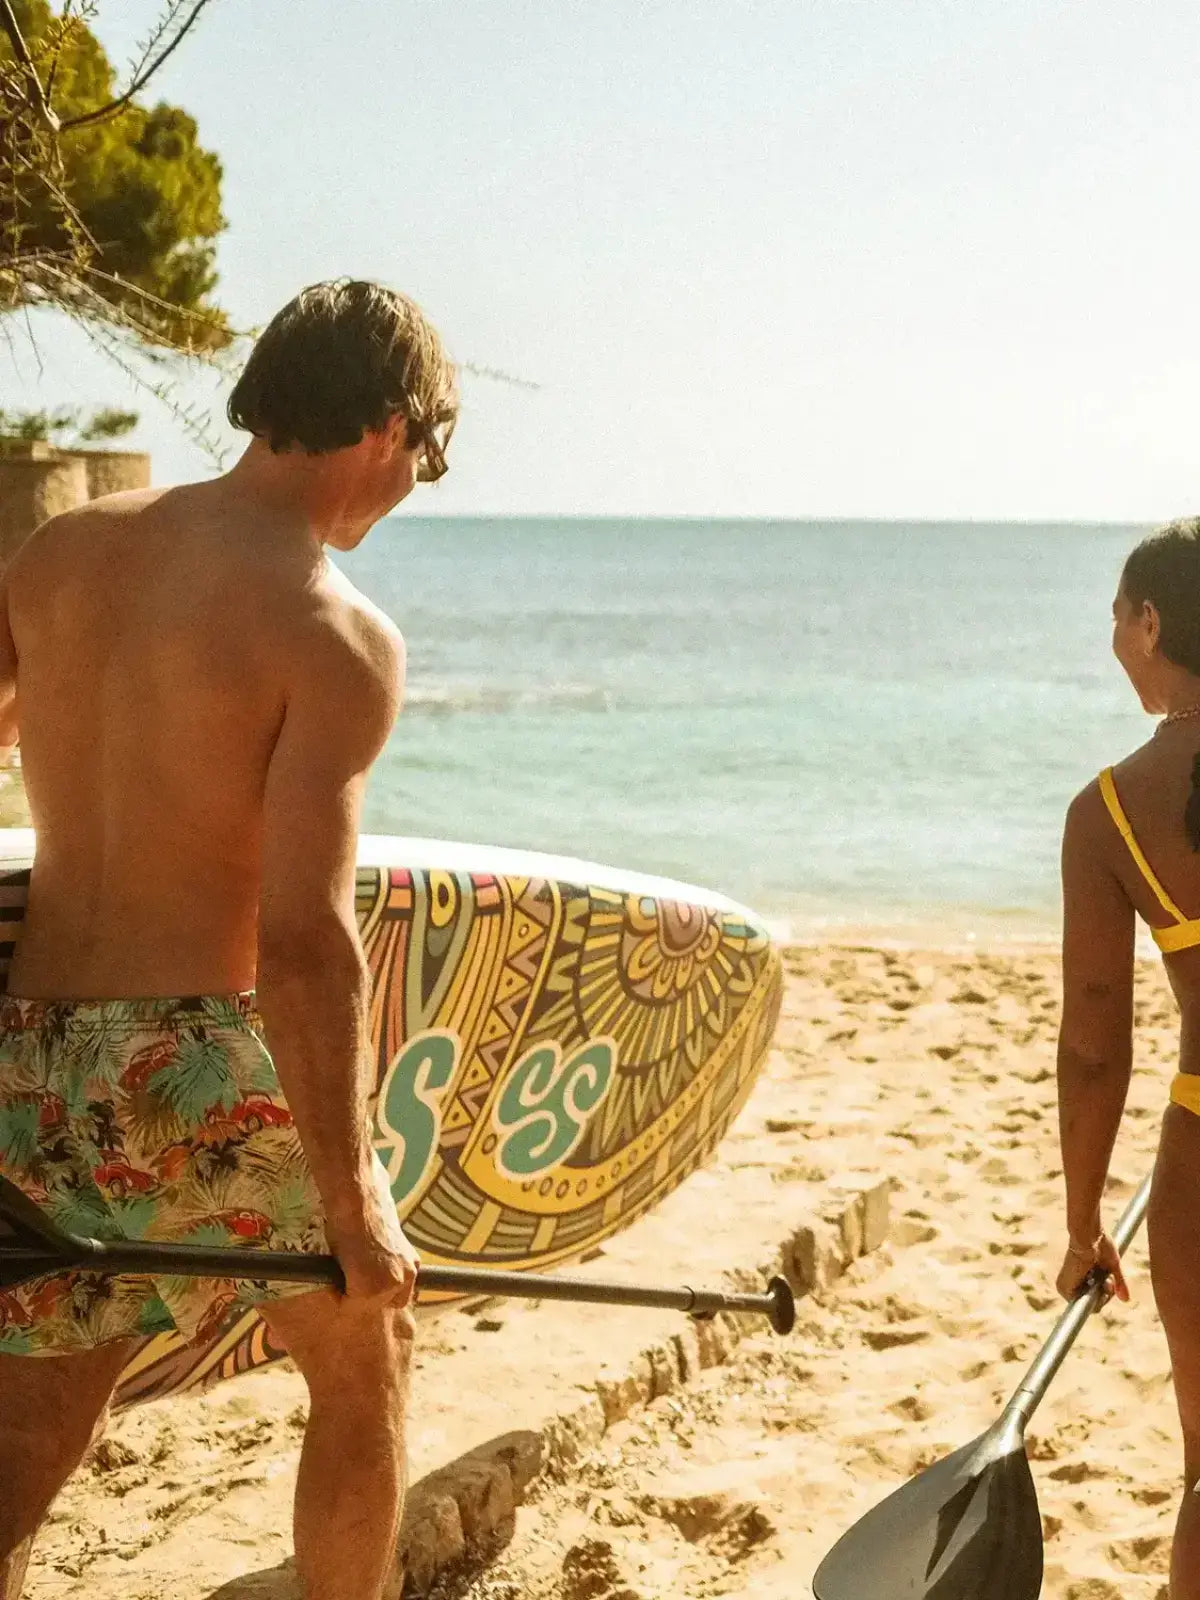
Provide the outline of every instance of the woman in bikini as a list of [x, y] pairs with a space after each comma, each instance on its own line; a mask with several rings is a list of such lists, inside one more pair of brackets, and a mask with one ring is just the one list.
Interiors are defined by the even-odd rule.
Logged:
[[1103, 1227], [1100, 1202], [1131, 1073], [1135, 917], [1144, 919], [1161, 950], [1181, 1015], [1180, 1055], [1162, 1128], [1148, 1217], [1152, 1286], [1168, 1342], [1184, 1441], [1185, 1489], [1172, 1553], [1171, 1600], [1200, 1600], [1200, 1137], [1200, 518], [1169, 525], [1142, 541], [1127, 559], [1114, 604], [1113, 649], [1147, 712], [1162, 718], [1150, 740], [1079, 793], [1068, 810], [1063, 839], [1064, 995], [1058, 1058], [1059, 1115], [1067, 1204], [1068, 1244], [1057, 1288], [1069, 1298], [1095, 1263], [1110, 1269], [1116, 1295], [1129, 1299], [1118, 1255]]

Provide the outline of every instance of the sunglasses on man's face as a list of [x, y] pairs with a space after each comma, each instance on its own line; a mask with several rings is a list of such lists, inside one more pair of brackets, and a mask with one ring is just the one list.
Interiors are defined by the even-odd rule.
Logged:
[[452, 423], [431, 428], [422, 426], [419, 431], [420, 455], [417, 470], [417, 481], [424, 483], [436, 482], [444, 476], [448, 470], [446, 451], [453, 428]]

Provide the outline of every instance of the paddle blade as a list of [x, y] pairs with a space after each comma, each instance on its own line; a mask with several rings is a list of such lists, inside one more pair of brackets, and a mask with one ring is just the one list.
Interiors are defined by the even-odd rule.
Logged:
[[987, 1433], [937, 1463], [887, 1497], [846, 1532], [821, 1563], [812, 1581], [815, 1600], [1037, 1600], [1042, 1584], [1042, 1531], [1035, 1490], [1023, 1446], [999, 1451]]

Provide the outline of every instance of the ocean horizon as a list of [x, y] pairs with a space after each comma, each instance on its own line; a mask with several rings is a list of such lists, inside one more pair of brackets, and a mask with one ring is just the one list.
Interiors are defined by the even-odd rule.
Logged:
[[1118, 523], [547, 517], [391, 517], [337, 564], [403, 628], [408, 647], [407, 705], [369, 783], [363, 828], [549, 851], [699, 883], [752, 906], [786, 938], [885, 933], [900, 939], [1040, 942], [1058, 936], [1058, 840], [1068, 799], [1102, 767], [1142, 741], [1152, 729], [1110, 653], [1110, 606], [1123, 558], [1145, 527]]

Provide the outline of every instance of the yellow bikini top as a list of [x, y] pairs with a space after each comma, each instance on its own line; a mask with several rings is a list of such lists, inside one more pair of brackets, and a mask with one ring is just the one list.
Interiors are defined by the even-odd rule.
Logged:
[[1165, 954], [1200, 946], [1200, 919], [1188, 919], [1166, 892], [1138, 844], [1116, 791], [1111, 767], [1099, 774], [1100, 791], [1110, 815], [1121, 834], [1137, 867], [1165, 911], [1175, 919], [1176, 926], [1150, 929], [1154, 941]]

